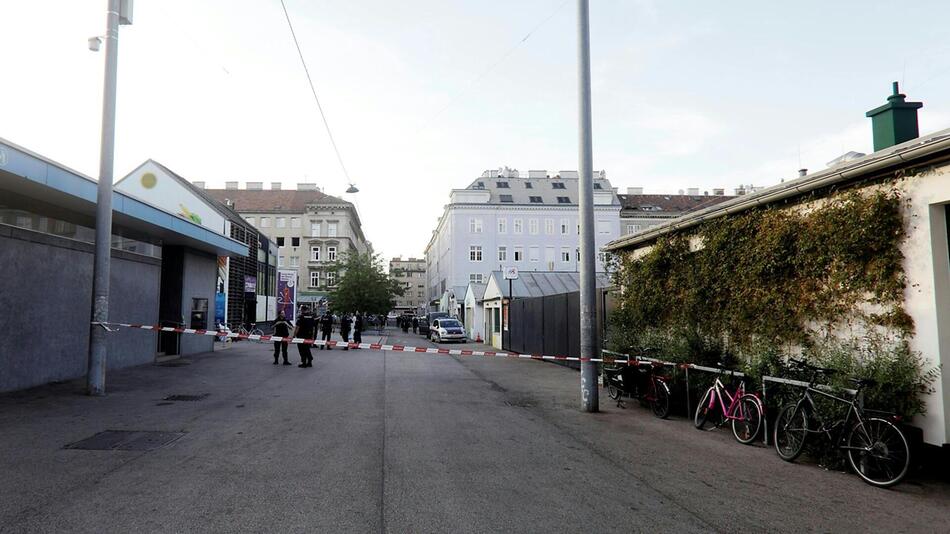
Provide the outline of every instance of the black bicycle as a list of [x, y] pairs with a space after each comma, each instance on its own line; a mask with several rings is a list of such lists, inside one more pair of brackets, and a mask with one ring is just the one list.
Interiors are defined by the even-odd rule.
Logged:
[[[851, 379], [857, 390], [856, 395], [850, 400], [842, 398], [817, 387], [819, 376], [834, 374], [836, 370], [816, 366], [792, 358], [791, 362], [799, 368], [811, 372], [811, 380], [797, 401], [786, 405], [781, 409], [775, 423], [773, 437], [777, 453], [783, 460], [793, 461], [801, 454], [807, 437], [811, 434], [823, 433], [829, 437], [834, 447], [846, 452], [851, 467], [865, 482], [878, 487], [890, 487], [900, 482], [907, 474], [910, 464], [910, 447], [904, 434], [894, 422], [897, 418], [891, 414], [874, 412], [864, 409], [860, 401], [862, 388], [875, 385], [875, 381], [868, 379]], [[847, 412], [843, 419], [827, 422], [821, 417], [813, 399], [813, 393], [848, 405]]]

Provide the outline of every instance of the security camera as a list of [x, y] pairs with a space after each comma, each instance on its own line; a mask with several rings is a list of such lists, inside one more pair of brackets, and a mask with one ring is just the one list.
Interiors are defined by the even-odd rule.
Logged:
[[88, 47], [90, 51], [98, 52], [100, 48], [102, 41], [101, 37], [95, 36], [97, 37], [92, 37], [88, 38], [87, 43], [88, 41]]

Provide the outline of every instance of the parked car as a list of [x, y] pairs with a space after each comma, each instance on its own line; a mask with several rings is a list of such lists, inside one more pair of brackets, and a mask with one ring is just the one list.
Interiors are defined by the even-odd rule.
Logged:
[[418, 325], [418, 333], [427, 337], [429, 336], [430, 329], [427, 317], [425, 315], [421, 315], [416, 317]]
[[432, 321], [430, 328], [430, 339], [434, 342], [439, 343], [451, 341], [465, 342], [466, 338], [462, 324], [456, 319], [441, 317]]

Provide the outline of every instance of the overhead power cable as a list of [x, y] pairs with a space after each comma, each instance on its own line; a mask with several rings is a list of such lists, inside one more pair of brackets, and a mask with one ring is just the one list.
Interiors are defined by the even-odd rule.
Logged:
[[318, 96], [308, 68], [295, 33], [292, 22], [286, 7], [284, 0], [280, 0], [291, 34], [312, 93], [327, 133], [331, 144], [348, 184], [352, 187], [352, 181], [350, 178], [336, 143]]

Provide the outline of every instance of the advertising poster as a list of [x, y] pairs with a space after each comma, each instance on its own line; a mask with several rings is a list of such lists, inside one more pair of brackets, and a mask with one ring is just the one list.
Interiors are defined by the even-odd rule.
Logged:
[[245, 287], [244, 289], [245, 293], [255, 293], [256, 295], [257, 280], [256, 276], [245, 275]]
[[290, 271], [278, 270], [277, 277], [277, 295], [276, 300], [278, 313], [282, 311], [286, 319], [292, 322], [295, 321], [296, 301], [296, 283], [297, 271]]
[[217, 272], [214, 325], [226, 324], [227, 308], [227, 299], [229, 268], [229, 258], [225, 256], [219, 256], [217, 259]]

